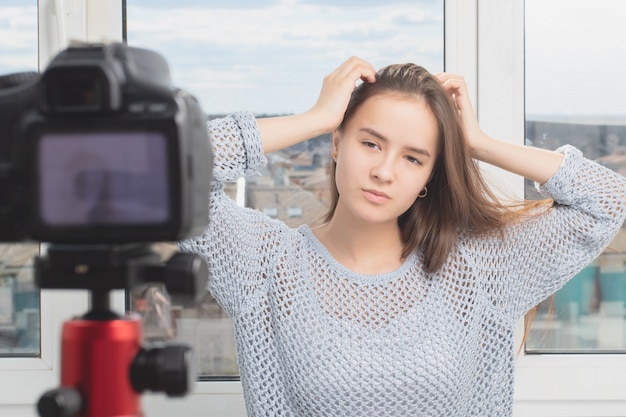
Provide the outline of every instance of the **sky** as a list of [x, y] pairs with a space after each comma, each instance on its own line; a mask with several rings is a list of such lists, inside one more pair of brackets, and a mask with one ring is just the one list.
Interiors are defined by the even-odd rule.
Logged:
[[[210, 112], [246, 110], [269, 113], [288, 113], [304, 111], [313, 105], [324, 77], [351, 55], [361, 56], [377, 67], [395, 62], [416, 62], [433, 71], [443, 71], [443, 0], [336, 1], [269, 0], [228, 2], [190, 0], [188, 7], [179, 7], [187, 2], [178, 0], [176, 7], [162, 7], [169, 2], [148, 0], [128, 0], [128, 44], [145, 46], [162, 52], [168, 59], [173, 70], [174, 82], [200, 96], [203, 107]], [[214, 5], [226, 2], [228, 7]]]
[[[319, 93], [323, 77], [352, 55], [362, 56], [376, 67], [396, 62], [414, 61], [432, 71], [443, 71], [443, 0], [388, 0], [384, 3], [377, 0], [238, 0], [127, 0], [127, 28], [129, 45], [151, 49], [160, 53], [169, 61], [173, 83], [197, 96], [206, 113], [224, 113], [246, 110], [262, 113], [280, 114], [304, 111], [313, 105]], [[34, 7], [7, 7], [3, 0], [0, 4], [0, 71], [6, 72], [36, 65], [35, 57], [36, 33], [36, 11]]]
[[[304, 111], [314, 104], [324, 76], [351, 55], [361, 56], [377, 67], [396, 62], [416, 62], [434, 73], [443, 70], [443, 0], [249, 0], [127, 0], [128, 44], [158, 51], [169, 61], [173, 84], [196, 95], [206, 113], [224, 113], [246, 110], [262, 113], [280, 114]], [[525, 32], [526, 52], [526, 108], [528, 114], [548, 115], [626, 115], [626, 84], [623, 80], [626, 71], [626, 0], [526, 0]], [[0, 4], [0, 74], [35, 68], [37, 63], [36, 0], [3, 0]]]
[[525, 0], [526, 10], [525, 18], [526, 108], [528, 114], [567, 115], [605, 115], [626, 116], [626, 0]]

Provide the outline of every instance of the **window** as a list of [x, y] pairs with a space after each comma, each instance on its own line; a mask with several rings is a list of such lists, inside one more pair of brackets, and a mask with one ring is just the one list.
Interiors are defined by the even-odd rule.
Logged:
[[[38, 250], [37, 245], [11, 244], [1, 244], [0, 249], [0, 357], [31, 357], [40, 355], [40, 302], [39, 289], [35, 286], [32, 273], [32, 261]], [[38, 12], [36, 0], [29, 1], [7, 0], [0, 7], [0, 77], [22, 72], [38, 70], [38, 47], [37, 28]]]
[[301, 217], [303, 212], [301, 207], [289, 207], [288, 210], [288, 216], [291, 217]]
[[[339, 0], [257, 1], [217, 1], [183, 0], [176, 3], [150, 0], [127, 0], [127, 43], [160, 51], [169, 62], [174, 84], [196, 94], [209, 118], [241, 110], [254, 111], [259, 117], [303, 112], [315, 103], [323, 77], [351, 55], [363, 57], [377, 67], [396, 62], [415, 62], [434, 72], [443, 71], [444, 51], [443, 0], [392, 0], [387, 2]], [[282, 220], [292, 227], [317, 221], [325, 214], [328, 202], [327, 169], [331, 152], [327, 135], [269, 155], [269, 163], [262, 177], [247, 178], [245, 204]], [[196, 311], [183, 311], [178, 321], [179, 337], [193, 342], [201, 373], [207, 377], [238, 376], [231, 325], [209, 295]]]
[[264, 213], [268, 216], [273, 218], [277, 218], [278, 216], [278, 209], [275, 207], [267, 207], [262, 209], [263, 213]]
[[[576, 146], [589, 158], [593, 159], [626, 176], [626, 109], [623, 98], [626, 93], [626, 83], [620, 82], [626, 70], [626, 46], [623, 41], [626, 31], [623, 22], [626, 17], [626, 4], [618, 0], [598, 0], [591, 4], [583, 1], [559, 0], [548, 1], [526, 0], [526, 142], [530, 145], [554, 149], [566, 143]], [[626, 352], [626, 228], [622, 227], [608, 249], [571, 280], [558, 292], [539, 306], [526, 347], [526, 353], [582, 353], [586, 352], [597, 353]], [[527, 197], [535, 194], [532, 184], [526, 184]]]

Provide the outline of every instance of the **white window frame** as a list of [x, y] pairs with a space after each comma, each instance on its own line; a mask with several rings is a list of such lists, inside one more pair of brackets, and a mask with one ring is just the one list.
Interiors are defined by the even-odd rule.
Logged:
[[[626, 416], [626, 355], [584, 354], [537, 354], [527, 355], [522, 352], [517, 360], [515, 394], [515, 416]], [[525, 120], [524, 107], [524, 0], [478, 0], [476, 5], [477, 37], [476, 65], [477, 93], [475, 101], [480, 123], [484, 131], [495, 137], [523, 144]], [[505, 188], [522, 196], [524, 184], [521, 178], [507, 174], [502, 177]], [[523, 332], [523, 321], [519, 322], [517, 332], [519, 341]]]
[[[517, 143], [524, 142], [524, 0], [445, 0], [445, 49], [446, 71], [464, 75], [482, 127], [490, 135]], [[626, 416], [626, 355], [580, 354], [557, 355], [553, 354], [527, 355], [523, 351], [517, 359], [514, 416]], [[41, 358], [0, 359], [0, 415], [35, 416], [33, 406], [42, 392], [58, 384], [59, 343], [62, 321], [85, 311], [87, 307], [86, 293], [81, 291], [41, 291]], [[42, 28], [76, 39], [89, 41], [122, 40], [122, 0], [39, 0], [40, 16], [40, 67], [44, 67], [54, 52], [66, 46], [63, 41], [54, 41]], [[143, 402], [145, 414], [152, 417], [173, 415], [198, 416], [216, 415], [225, 416], [246, 416], [241, 385], [238, 381], [199, 382], [193, 393], [182, 399], [172, 400], [160, 395], [146, 395]], [[509, 174], [490, 175], [492, 167], [483, 166], [489, 177], [499, 178], [498, 186], [523, 196], [523, 179]], [[71, 7], [63, 27], [54, 26], [54, 7]], [[123, 309], [123, 293], [117, 292], [114, 298], [115, 309]], [[518, 326], [518, 340], [524, 330], [521, 320]]]

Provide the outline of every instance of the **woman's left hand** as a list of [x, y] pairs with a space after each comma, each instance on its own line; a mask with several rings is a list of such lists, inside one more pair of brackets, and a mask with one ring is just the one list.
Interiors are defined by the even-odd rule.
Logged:
[[470, 150], [475, 158], [479, 152], [481, 145], [486, 141], [487, 137], [481, 129], [474, 111], [469, 95], [468, 89], [463, 76], [449, 73], [439, 73], [434, 75], [439, 79], [444, 89], [450, 94], [456, 106], [462, 127], [465, 139]]
[[443, 87], [451, 96], [457, 108], [464, 136], [471, 153], [472, 157], [542, 184], [554, 175], [563, 160], [563, 154], [555, 152], [494, 139], [485, 134], [480, 127], [472, 105], [464, 78], [459, 75], [444, 73], [436, 74]]

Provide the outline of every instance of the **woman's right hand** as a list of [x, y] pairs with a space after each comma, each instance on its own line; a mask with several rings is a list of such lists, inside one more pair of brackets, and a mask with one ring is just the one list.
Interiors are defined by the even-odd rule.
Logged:
[[320, 94], [318, 99], [314, 106], [308, 111], [315, 117], [319, 118], [320, 125], [325, 126], [326, 132], [331, 132], [340, 125], [352, 94], [359, 81], [374, 83], [376, 79], [376, 71], [373, 66], [361, 58], [355, 57], [351, 57], [324, 78]]
[[376, 71], [368, 62], [356, 57], [351, 57], [324, 78], [320, 94], [316, 103], [311, 109], [301, 114], [268, 118], [257, 119], [265, 153], [272, 152], [332, 131], [341, 123], [352, 93], [356, 87], [358, 81], [369, 82], [375, 82]]

